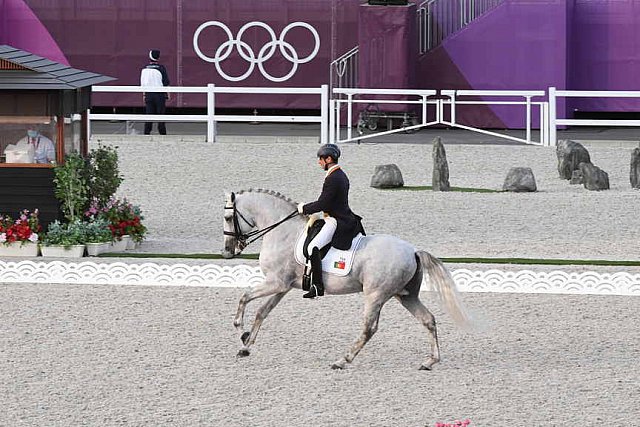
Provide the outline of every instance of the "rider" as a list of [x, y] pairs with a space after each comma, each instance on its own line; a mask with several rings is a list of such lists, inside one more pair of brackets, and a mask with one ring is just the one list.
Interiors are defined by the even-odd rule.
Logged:
[[324, 287], [322, 277], [321, 259], [320, 250], [329, 243], [337, 249], [348, 250], [351, 246], [353, 238], [360, 232], [364, 233], [361, 223], [361, 217], [353, 213], [349, 207], [348, 201], [349, 183], [347, 176], [338, 164], [338, 160], [341, 154], [338, 146], [334, 144], [325, 144], [317, 151], [318, 163], [326, 173], [322, 191], [317, 201], [306, 204], [300, 203], [298, 207], [298, 213], [307, 215], [323, 211], [325, 224], [315, 238], [309, 244], [307, 252], [311, 254], [312, 284], [309, 292], [303, 295], [304, 298], [312, 298], [324, 295]]

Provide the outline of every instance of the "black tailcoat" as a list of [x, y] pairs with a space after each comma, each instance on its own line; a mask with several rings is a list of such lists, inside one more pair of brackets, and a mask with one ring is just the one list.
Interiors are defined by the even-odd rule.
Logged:
[[345, 173], [340, 168], [336, 168], [325, 178], [322, 191], [317, 201], [303, 205], [303, 211], [306, 215], [321, 211], [336, 219], [337, 223], [337, 228], [332, 239], [331, 244], [335, 248], [343, 250], [347, 250], [351, 247], [352, 239], [360, 232], [364, 232], [361, 223], [361, 217], [353, 213], [349, 207], [348, 201], [349, 185], [349, 181]]

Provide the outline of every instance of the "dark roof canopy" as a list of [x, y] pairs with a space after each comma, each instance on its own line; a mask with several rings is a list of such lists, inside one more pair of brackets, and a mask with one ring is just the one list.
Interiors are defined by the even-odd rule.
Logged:
[[71, 90], [115, 80], [114, 78], [73, 68], [7, 45], [0, 45], [0, 90], [7, 89], [14, 90], [19, 89]]

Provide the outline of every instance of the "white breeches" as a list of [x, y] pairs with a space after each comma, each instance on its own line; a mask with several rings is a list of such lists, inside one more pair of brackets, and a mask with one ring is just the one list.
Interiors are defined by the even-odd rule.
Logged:
[[314, 247], [321, 249], [331, 242], [333, 236], [336, 230], [337, 226], [337, 222], [335, 218], [331, 217], [326, 217], [322, 219], [324, 219], [325, 223], [318, 234], [317, 234], [309, 244], [307, 248], [309, 255], [310, 255]]

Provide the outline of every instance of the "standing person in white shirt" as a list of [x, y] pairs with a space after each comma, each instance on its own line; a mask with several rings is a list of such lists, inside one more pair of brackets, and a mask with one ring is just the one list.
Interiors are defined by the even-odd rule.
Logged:
[[[140, 86], [147, 87], [156, 87], [169, 86], [170, 82], [168, 76], [165, 66], [158, 63], [161, 51], [154, 49], [149, 52], [150, 63], [145, 66], [141, 71], [140, 80]], [[167, 92], [144, 92], [143, 97], [145, 104], [145, 114], [165, 114], [166, 108], [166, 102], [169, 98]], [[158, 132], [162, 135], [166, 135], [166, 126], [164, 122], [158, 122]], [[150, 135], [153, 124], [152, 122], [145, 122], [144, 135]]]

